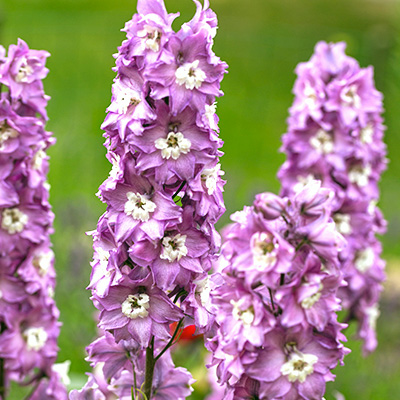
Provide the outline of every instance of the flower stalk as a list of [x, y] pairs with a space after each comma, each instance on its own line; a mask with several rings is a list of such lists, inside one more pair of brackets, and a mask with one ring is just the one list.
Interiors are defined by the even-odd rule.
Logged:
[[[102, 127], [105, 131], [107, 157], [112, 164], [110, 175], [99, 188], [99, 198], [107, 204], [107, 211], [100, 218], [94, 234], [94, 255], [90, 285], [95, 306], [100, 310], [99, 323], [100, 337], [87, 348], [92, 366], [102, 363], [99, 373], [90, 376], [87, 384], [82, 390], [71, 392], [71, 399], [83, 399], [86, 394], [96, 392], [101, 396], [132, 397], [133, 371], [148, 400], [163, 396], [163, 390], [174, 390], [178, 399], [190, 395], [192, 379], [187, 371], [173, 366], [170, 351], [182, 327], [195, 324], [198, 332], [203, 333], [212, 327], [214, 315], [208, 294], [212, 285], [208, 279], [208, 274], [219, 247], [220, 237], [213, 226], [224, 211], [222, 196], [223, 181], [219, 161], [222, 143], [218, 136], [218, 118], [215, 113], [215, 98], [222, 95], [220, 84], [227, 67], [211, 50], [218, 20], [205, 0], [204, 5], [195, 0], [196, 14], [176, 32], [170, 27], [177, 15], [168, 13], [162, 0], [138, 0], [138, 11], [124, 28], [127, 35], [116, 56], [116, 76], [112, 90], [112, 100]], [[178, 325], [172, 335], [169, 328]], [[129, 348], [131, 357], [125, 357]]]

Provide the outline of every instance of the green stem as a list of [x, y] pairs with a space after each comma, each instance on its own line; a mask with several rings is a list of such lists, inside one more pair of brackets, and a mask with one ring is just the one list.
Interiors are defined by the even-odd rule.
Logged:
[[305, 238], [303, 239], [302, 240], [297, 246], [296, 245], [295, 252], [296, 252], [305, 244], [309, 241]]
[[270, 288], [268, 288], [268, 289], [270, 296], [272, 311], [275, 312], [275, 307], [273, 297], [272, 292]]
[[145, 397], [149, 400], [151, 399], [152, 385], [155, 364], [157, 360], [154, 357], [154, 335], [151, 340], [150, 346], [146, 349], [146, 368], [145, 372], [144, 393]]
[[174, 194], [173, 193], [172, 199], [174, 199], [183, 188], [185, 186], [186, 182], [187, 181], [183, 181], [179, 188], [178, 188]]
[[172, 345], [173, 344], [176, 337], [183, 322], [183, 317], [178, 323], [176, 328], [170, 340], [160, 353], [155, 357], [155, 361], [157, 361]]

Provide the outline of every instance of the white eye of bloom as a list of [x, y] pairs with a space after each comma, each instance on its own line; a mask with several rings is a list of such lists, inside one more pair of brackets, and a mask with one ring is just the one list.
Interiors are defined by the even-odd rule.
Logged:
[[311, 174], [310, 174], [306, 176], [300, 176], [302, 175], [297, 176], [297, 182], [294, 186], [293, 189], [296, 193], [303, 189], [306, 186], [311, 182], [317, 179]]
[[374, 305], [365, 309], [365, 312], [368, 318], [368, 323], [369, 327], [373, 330], [376, 330], [376, 324], [377, 320], [380, 315], [380, 311], [377, 304]]
[[336, 213], [333, 217], [336, 227], [337, 231], [342, 234], [345, 235], [351, 234], [352, 230], [350, 222], [351, 222], [351, 218], [349, 214], [346, 214]]
[[69, 360], [64, 361], [66, 362], [61, 363], [57, 363], [52, 365], [51, 369], [60, 376], [62, 383], [66, 386], [70, 385], [71, 381], [68, 375], [68, 374], [70, 367], [71, 361]]
[[349, 174], [348, 174], [350, 182], [354, 183], [360, 187], [363, 187], [368, 185], [369, 179], [370, 176], [372, 171], [371, 167], [368, 163], [365, 167], [360, 166], [356, 166], [350, 169]]
[[327, 132], [322, 129], [319, 129], [315, 135], [315, 136], [311, 137], [310, 141], [309, 141], [311, 146], [315, 148], [319, 153], [324, 154], [328, 154], [332, 152], [334, 148], [334, 144], [332, 136]]
[[268, 267], [274, 265], [277, 259], [277, 250], [279, 246], [274, 237], [270, 234], [266, 232], [258, 232], [253, 235], [251, 241], [251, 245], [253, 256], [253, 261], [256, 265]]
[[14, 129], [8, 126], [7, 123], [3, 122], [3, 123], [0, 127], [0, 151], [2, 151], [5, 149], [7, 140], [11, 138], [15, 138], [18, 137], [19, 133]]
[[218, 164], [214, 167], [209, 169], [204, 168], [201, 174], [201, 178], [205, 183], [206, 188], [208, 189], [207, 192], [210, 195], [212, 195], [216, 189], [217, 184], [218, 180], [218, 177], [224, 175], [225, 172], [220, 169], [222, 164]]
[[363, 273], [367, 272], [367, 271], [373, 266], [375, 258], [374, 250], [370, 247], [367, 248], [362, 250], [358, 252], [357, 253], [355, 260], [355, 265], [357, 269], [358, 270]]
[[361, 100], [360, 97], [357, 92], [358, 88], [357, 85], [354, 85], [354, 84], [342, 90], [341, 97], [343, 103], [348, 106], [352, 106], [356, 108], [360, 108], [361, 104]]
[[39, 170], [41, 168], [43, 161], [46, 157], [47, 156], [45, 152], [46, 151], [40, 150], [38, 151], [37, 151], [33, 157], [32, 161], [32, 165], [35, 170]]
[[129, 295], [122, 304], [121, 308], [123, 314], [127, 317], [131, 319], [144, 318], [148, 316], [148, 310], [150, 306], [149, 301], [151, 300], [147, 294], [142, 293], [140, 294]]
[[127, 192], [127, 196], [128, 200], [125, 204], [124, 209], [125, 214], [133, 216], [131, 218], [144, 222], [149, 220], [150, 214], [152, 212], [156, 209], [156, 204], [148, 199], [144, 196], [138, 193]]
[[3, 293], [0, 289], [0, 299], [4, 298], [3, 297]]
[[103, 249], [104, 248], [98, 247], [96, 249], [96, 254], [97, 252], [98, 260], [103, 264], [104, 262], [107, 266], [110, 255], [110, 252]]
[[54, 258], [54, 254], [52, 250], [47, 251], [49, 252], [42, 252], [34, 256], [32, 263], [34, 267], [38, 269], [40, 275], [42, 276], [46, 275], [50, 268], [52, 264]]
[[314, 88], [307, 82], [306, 81], [305, 86], [303, 91], [303, 95], [306, 97], [305, 102], [309, 108], [316, 108], [317, 106], [317, 94]]
[[254, 320], [254, 312], [253, 307], [249, 307], [248, 309], [244, 310], [241, 309], [239, 305], [241, 301], [237, 301], [231, 300], [230, 303], [233, 307], [232, 313], [234, 318], [239, 321], [242, 321], [244, 325], [251, 325]]
[[201, 304], [202, 304], [204, 308], [210, 305], [210, 295], [211, 289], [208, 276], [207, 277], [199, 281], [195, 281], [196, 287], [195, 293], [199, 295]]
[[323, 286], [320, 282], [318, 292], [302, 300], [301, 305], [304, 309], [309, 309], [317, 302], [318, 302], [321, 296], [321, 292], [323, 288]]
[[27, 77], [33, 73], [33, 69], [32, 68], [27, 62], [27, 61], [26, 57], [24, 57], [18, 72], [15, 78], [16, 82], [20, 83], [21, 82], [27, 82]]
[[376, 211], [377, 202], [376, 200], [372, 200], [372, 202], [371, 200], [368, 206], [367, 211], [370, 215], [374, 215]]
[[181, 153], [186, 155], [190, 151], [191, 145], [190, 140], [186, 139], [181, 132], [177, 132], [169, 131], [167, 138], [160, 138], [155, 141], [155, 147], [161, 151], [161, 155], [163, 159], [168, 159], [172, 157], [175, 161], [178, 159]]
[[186, 235], [177, 234], [173, 237], [164, 237], [162, 243], [163, 248], [159, 258], [167, 260], [171, 262], [175, 261], [177, 258], [178, 262], [182, 257], [187, 255], [188, 251], [187, 247], [185, 246], [186, 240]]
[[137, 106], [141, 101], [140, 93], [133, 90], [125, 89], [124, 90], [118, 91], [116, 97], [116, 101], [118, 109], [118, 113], [122, 114], [126, 114], [129, 107], [132, 106]]
[[205, 115], [208, 121], [210, 126], [212, 129], [216, 129], [217, 128], [215, 123], [214, 116], [216, 112], [216, 107], [217, 103], [215, 102], [211, 105], [206, 104], [205, 107]]
[[109, 174], [109, 176], [113, 179], [118, 179], [122, 172], [120, 165], [120, 156], [117, 154], [113, 154], [112, 161], [112, 168]]
[[374, 132], [372, 124], [369, 123], [365, 128], [361, 129], [360, 134], [360, 139], [363, 144], [368, 144], [372, 143], [373, 139], [373, 136]]
[[145, 49], [149, 49], [155, 52], [159, 52], [159, 44], [161, 37], [161, 30], [160, 32], [157, 28], [147, 25], [145, 25], [143, 30], [137, 32], [138, 37], [142, 37], [142, 43]]
[[287, 362], [283, 364], [280, 370], [281, 374], [288, 377], [289, 382], [294, 382], [298, 381], [301, 383], [305, 382], [307, 376], [313, 373], [314, 369], [313, 365], [318, 362], [318, 357], [312, 354], [304, 354], [297, 350], [291, 354], [290, 358]]
[[47, 292], [48, 290], [48, 295], [50, 298], [54, 298], [55, 292], [54, 293], [54, 288], [50, 286], [49, 285]]
[[186, 89], [193, 90], [194, 88], [198, 89], [206, 78], [205, 72], [199, 68], [199, 60], [196, 60], [191, 63], [186, 63], [180, 67], [175, 71], [176, 83], [180, 85], [185, 85]]
[[48, 338], [48, 334], [47, 333], [44, 329], [43, 327], [33, 327], [26, 329], [23, 333], [23, 337], [27, 345], [27, 349], [30, 350], [38, 351], [43, 348]]
[[1, 227], [5, 230], [10, 234], [20, 233], [28, 222], [28, 216], [17, 208], [9, 208], [3, 210], [2, 217], [2, 222]]

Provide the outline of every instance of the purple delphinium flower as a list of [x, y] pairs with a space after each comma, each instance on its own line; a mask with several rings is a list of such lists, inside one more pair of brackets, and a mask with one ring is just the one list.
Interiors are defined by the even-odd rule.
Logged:
[[[113, 84], [111, 104], [102, 127], [105, 131], [107, 157], [112, 164], [110, 175], [100, 187], [98, 195], [107, 205], [107, 210], [99, 220], [97, 230], [93, 232], [94, 252], [90, 285], [94, 305], [100, 310], [99, 327], [107, 335], [87, 348], [94, 369], [104, 362], [103, 375], [94, 373], [83, 390], [71, 393], [71, 399], [92, 398], [131, 398], [131, 389], [142, 387], [148, 399], [183, 399], [189, 395], [191, 379], [187, 372], [173, 366], [167, 351], [173, 342], [179, 329], [194, 323], [199, 333], [209, 330], [214, 321], [213, 308], [209, 299], [209, 292], [217, 283], [207, 277], [220, 245], [220, 237], [213, 226], [225, 210], [222, 197], [223, 181], [219, 161], [222, 143], [218, 136], [215, 97], [221, 95], [220, 84], [227, 67], [212, 51], [212, 44], [216, 31], [217, 20], [206, 1], [203, 8], [196, 0], [196, 15], [176, 33], [170, 27], [177, 15], [167, 13], [163, 0], [138, 0], [137, 13], [125, 27], [127, 37], [116, 56], [116, 77]], [[128, 356], [129, 362], [125, 362], [126, 352], [116, 350], [125, 346], [133, 349]], [[97, 356], [107, 346], [111, 348], [110, 355]], [[153, 383], [148, 379], [149, 369], [154, 371]], [[175, 333], [170, 332], [171, 323], [177, 327]]]
[[0, 397], [6, 398], [10, 381], [14, 380], [21, 384], [32, 384], [36, 388], [32, 393], [31, 399], [66, 399], [67, 395], [59, 373], [52, 369], [58, 353], [57, 342], [60, 325], [58, 321], [59, 313], [53, 298], [55, 283], [54, 256], [51, 247], [49, 236], [53, 231], [52, 225], [54, 217], [49, 203], [49, 185], [47, 181], [48, 163], [47, 148], [55, 142], [50, 133], [45, 130], [47, 117], [45, 108], [49, 98], [44, 94], [42, 80], [48, 73], [45, 63], [49, 53], [30, 49], [20, 38], [17, 45], [10, 45], [7, 56], [1, 47], [0, 80], [2, 87], [0, 103], [0, 250], [0, 356], [2, 368]]
[[316, 45], [314, 54], [309, 61], [298, 65], [296, 71], [298, 76], [294, 88], [295, 97], [288, 121], [288, 132], [284, 135], [282, 149], [288, 158], [277, 174], [282, 184], [282, 194], [287, 195], [296, 191], [310, 179], [320, 179], [322, 186], [332, 189], [334, 193], [332, 216], [339, 232], [345, 236], [348, 244], [338, 257], [347, 285], [340, 289], [339, 296], [343, 302], [343, 307], [349, 311], [347, 320], [356, 319], [359, 323], [359, 335], [364, 341], [364, 353], [372, 352], [376, 346], [375, 322], [378, 315], [377, 306], [381, 284], [385, 277], [384, 272], [385, 262], [380, 258], [381, 250], [376, 235], [385, 232], [385, 222], [376, 205], [379, 198], [378, 183], [382, 172], [386, 167], [386, 147], [382, 140], [384, 128], [381, 115], [383, 110], [381, 93], [375, 90], [372, 67], [360, 68], [356, 60], [346, 55], [344, 43], [330, 44], [321, 42]]
[[331, 217], [333, 192], [320, 186], [319, 181], [312, 181], [296, 194], [285, 198], [268, 193], [258, 194], [252, 207], [246, 207], [232, 216], [233, 223], [224, 229], [221, 257], [216, 265], [215, 280], [218, 275], [219, 280], [211, 294], [213, 304], [218, 310], [213, 329], [208, 336], [206, 346], [213, 354], [212, 365], [216, 366], [218, 382], [226, 387], [224, 399], [248, 398], [273, 399], [320, 399], [325, 391], [325, 383], [333, 379], [332, 371], [348, 351], [341, 342], [346, 340], [341, 331], [346, 325], [338, 323], [336, 312], [341, 309], [338, 292], [344, 283], [338, 255], [347, 242], [336, 229]]
[[[113, 399], [132, 400], [132, 390], [136, 399], [144, 383], [146, 363], [146, 352], [134, 339], [122, 340], [117, 344], [112, 334], [105, 332], [104, 336], [99, 338], [88, 347], [88, 360], [95, 369], [93, 374], [89, 374], [88, 383], [79, 391], [73, 390], [70, 395], [70, 400], [83, 400], [88, 398], [109, 400]], [[161, 400], [185, 399], [194, 390], [190, 387], [194, 381], [190, 374], [183, 368], [174, 366], [170, 353], [168, 350], [155, 365], [152, 387], [152, 399]], [[164, 342], [155, 341], [155, 350], [160, 351], [164, 346]]]

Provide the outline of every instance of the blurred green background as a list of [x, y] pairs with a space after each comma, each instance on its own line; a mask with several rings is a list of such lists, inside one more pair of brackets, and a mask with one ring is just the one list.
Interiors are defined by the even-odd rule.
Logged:
[[[348, 53], [358, 59], [362, 66], [374, 65], [377, 87], [385, 96], [385, 115], [390, 163], [381, 185], [382, 195], [381, 206], [389, 222], [388, 233], [383, 240], [389, 276], [382, 302], [378, 331], [380, 343], [377, 352], [366, 359], [361, 358], [359, 343], [350, 340], [351, 353], [346, 359], [346, 366], [337, 368], [337, 381], [328, 385], [326, 399], [331, 400], [336, 390], [343, 393], [347, 400], [358, 399], [380, 400], [400, 398], [400, 261], [400, 206], [400, 114], [400, 75], [399, 6], [396, 0], [252, 0], [248, 2], [236, 0], [212, 0], [212, 6], [219, 18], [219, 29], [214, 48], [216, 53], [229, 64], [229, 73], [221, 84], [226, 96], [218, 101], [221, 135], [225, 143], [222, 164], [226, 174], [225, 200], [227, 211], [219, 225], [227, 223], [230, 213], [252, 202], [255, 193], [268, 190], [277, 192], [280, 184], [274, 176], [285, 157], [279, 153], [280, 137], [286, 129], [287, 110], [293, 99], [291, 92], [295, 77], [293, 71], [297, 63], [309, 59], [318, 40], [334, 41], [345, 40], [348, 44]], [[0, 0], [0, 41], [5, 47], [22, 37], [32, 49], [47, 49], [52, 54], [47, 63], [50, 73], [44, 83], [46, 92], [52, 97], [48, 107], [49, 120], [48, 129], [54, 132], [58, 144], [50, 149], [51, 167], [49, 178], [52, 187], [51, 200], [56, 217], [53, 241], [57, 260], [58, 284], [56, 296], [63, 324], [60, 340], [60, 361], [71, 359], [71, 376], [76, 386], [84, 382], [88, 365], [84, 360], [84, 348], [95, 336], [94, 309], [85, 288], [88, 283], [92, 253], [91, 240], [83, 232], [94, 229], [104, 207], [95, 196], [99, 185], [107, 177], [110, 167], [106, 159], [100, 127], [110, 100], [114, 60], [112, 55], [125, 37], [120, 30], [136, 10], [136, 2], [132, 0]], [[175, 22], [175, 28], [192, 16], [195, 8], [191, 0], [165, 0], [169, 12], [181, 11], [181, 17]], [[202, 399], [207, 388], [201, 381], [195, 399]], [[199, 348], [192, 344], [193, 359], [198, 359]], [[195, 377], [199, 379], [204, 372], [196, 366]], [[354, 329], [348, 331], [350, 338]]]

